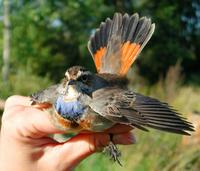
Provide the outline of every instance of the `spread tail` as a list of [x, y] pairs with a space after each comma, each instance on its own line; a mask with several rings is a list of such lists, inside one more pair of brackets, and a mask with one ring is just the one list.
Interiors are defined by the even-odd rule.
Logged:
[[88, 43], [88, 48], [93, 57], [98, 73], [105, 73], [116, 74], [122, 76], [126, 75], [133, 62], [134, 62], [138, 55], [147, 43], [151, 37], [153, 33], [155, 28], [155, 24], [152, 24], [150, 19], [145, 17], [139, 18], [139, 15], [137, 13], [130, 16], [127, 14], [123, 15], [119, 13], [115, 13], [113, 19], [107, 18], [106, 21], [101, 23], [100, 28], [96, 30], [95, 34], [91, 38]]

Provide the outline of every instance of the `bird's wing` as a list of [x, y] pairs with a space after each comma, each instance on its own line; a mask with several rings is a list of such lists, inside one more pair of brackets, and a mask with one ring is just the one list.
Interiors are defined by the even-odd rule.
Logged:
[[153, 33], [155, 28], [155, 24], [152, 24], [150, 19], [145, 17], [139, 18], [137, 13], [130, 16], [127, 14], [123, 15], [119, 13], [115, 13], [113, 19], [107, 18], [106, 21], [101, 23], [100, 27], [96, 30], [95, 34], [91, 37], [88, 43], [88, 48], [92, 56], [96, 66], [98, 73], [105, 73], [116, 74], [122, 76], [126, 75], [133, 62], [134, 62], [138, 55], [144, 47], [151, 37]]
[[63, 86], [60, 84], [55, 84], [57, 85], [53, 85], [48, 88], [41, 91], [35, 93], [31, 95], [31, 96], [32, 105], [39, 104], [37, 105], [41, 104], [39, 105], [45, 104], [49, 105], [54, 104], [56, 100], [61, 93], [62, 90], [61, 90]]
[[193, 126], [184, 118], [167, 104], [161, 102], [156, 99], [150, 97], [144, 96], [140, 94], [125, 90], [117, 88], [104, 88], [97, 91], [93, 93], [93, 101], [89, 106], [96, 112], [110, 120], [117, 123], [127, 124], [145, 130], [149, 127], [164, 131], [182, 134], [189, 135], [188, 131], [193, 131]]

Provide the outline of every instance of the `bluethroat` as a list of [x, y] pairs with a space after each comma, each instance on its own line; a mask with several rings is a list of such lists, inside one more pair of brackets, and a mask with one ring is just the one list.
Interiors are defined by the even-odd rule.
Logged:
[[[107, 18], [95, 32], [88, 42], [88, 48], [94, 61], [96, 67], [97, 73], [93, 73], [81, 66], [74, 66], [66, 70], [64, 79], [61, 83], [52, 86], [42, 91], [32, 94], [32, 105], [37, 104], [42, 109], [48, 110], [51, 114], [53, 123], [60, 129], [70, 132], [79, 132], [84, 130], [88, 130], [94, 132], [102, 132], [112, 127], [118, 123], [123, 124], [146, 131], [148, 127], [164, 131], [185, 135], [189, 135], [188, 131], [193, 131], [193, 126], [184, 118], [171, 107], [167, 103], [161, 102], [157, 99], [145, 96], [127, 89], [127, 80], [126, 76], [132, 64], [151, 37], [155, 29], [155, 25], [149, 18], [145, 17], [140, 18], [137, 13], [130, 16], [126, 14], [115, 13], [113, 19]], [[119, 162], [120, 153], [114, 143], [112, 143], [112, 134], [111, 141], [108, 148], [111, 156], [115, 161]]]

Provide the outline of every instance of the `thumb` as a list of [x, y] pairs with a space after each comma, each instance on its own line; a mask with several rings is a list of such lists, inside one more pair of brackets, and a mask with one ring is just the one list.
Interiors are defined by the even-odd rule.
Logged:
[[20, 136], [21, 139], [25, 137], [28, 138], [38, 138], [45, 137], [49, 134], [60, 133], [64, 133], [53, 125], [50, 117], [49, 113], [39, 110], [31, 106], [30, 105], [30, 98], [21, 96], [16, 96], [16, 95], [8, 98], [5, 105], [5, 109], [2, 118], [2, 127], [6, 129], [6, 132], [11, 132], [18, 136]]

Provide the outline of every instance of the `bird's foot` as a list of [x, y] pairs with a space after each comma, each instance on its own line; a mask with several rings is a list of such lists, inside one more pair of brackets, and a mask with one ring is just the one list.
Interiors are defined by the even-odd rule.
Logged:
[[115, 162], [117, 162], [121, 167], [122, 165], [119, 158], [121, 157], [121, 153], [118, 148], [113, 142], [112, 139], [113, 135], [111, 133], [110, 136], [110, 140], [109, 145], [104, 148], [104, 152], [110, 156], [110, 159], [114, 161]]

